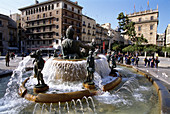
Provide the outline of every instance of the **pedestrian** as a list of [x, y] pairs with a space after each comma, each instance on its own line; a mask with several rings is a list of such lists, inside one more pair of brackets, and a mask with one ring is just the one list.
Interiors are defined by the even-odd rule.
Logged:
[[108, 51], [106, 56], [109, 67], [110, 65], [111, 53], [111, 51]]
[[137, 68], [138, 66], [139, 57], [137, 55], [135, 60], [136, 64]]
[[144, 59], [145, 64], [145, 68], [146, 67], [148, 60], [146, 55]]
[[9, 67], [10, 55], [8, 51], [5, 58], [6, 62], [6, 66]]
[[158, 68], [158, 63], [161, 61], [159, 60], [158, 59], [158, 55], [155, 60], [155, 68]]
[[25, 56], [24, 52], [22, 52], [21, 57], [22, 55], [22, 60], [23, 60]]
[[134, 56], [132, 56], [131, 61], [132, 65], [134, 66], [135, 59]]
[[155, 67], [154, 66], [155, 61], [154, 56], [153, 56], [151, 60], [151, 68]]
[[153, 58], [149, 57], [148, 62], [148, 67], [150, 67], [150, 63], [152, 59]]

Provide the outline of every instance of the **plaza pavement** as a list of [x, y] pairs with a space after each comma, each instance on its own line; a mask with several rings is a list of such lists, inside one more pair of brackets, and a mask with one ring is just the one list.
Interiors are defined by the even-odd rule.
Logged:
[[168, 90], [169, 92], [170, 90], [170, 58], [161, 57], [157, 58], [161, 61], [160, 62], [158, 65], [158, 68], [152, 68], [147, 66], [146, 68], [144, 65], [144, 56], [139, 56], [139, 63], [138, 67], [135, 67], [138, 69], [146, 72], [150, 74], [156, 78], [162, 81], [162, 83]]
[[[143, 62], [144, 57], [143, 56], [139, 56], [140, 60], [139, 58], [139, 67], [136, 67], [139, 69], [149, 73], [158, 79], [162, 81], [163, 81], [163, 85], [165, 85], [170, 92], [170, 58], [159, 57], [160, 62], [158, 66], [158, 68], [154, 68], [146, 67], [144, 65], [144, 60]], [[18, 67], [19, 63], [22, 59], [22, 57], [17, 57], [12, 60], [11, 58], [10, 60], [9, 67], [6, 67], [5, 62], [5, 56], [0, 56], [0, 77], [7, 75], [13, 74], [12, 73], [12, 71]]]

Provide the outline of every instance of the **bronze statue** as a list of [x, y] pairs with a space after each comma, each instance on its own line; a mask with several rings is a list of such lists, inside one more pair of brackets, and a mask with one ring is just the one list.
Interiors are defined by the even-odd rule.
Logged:
[[[34, 76], [37, 77], [38, 83], [36, 86], [42, 86], [46, 85], [44, 82], [43, 78], [43, 74], [41, 72], [44, 66], [45, 61], [43, 59], [41, 55], [41, 51], [39, 50], [38, 49], [35, 53], [31, 53], [30, 57], [31, 55], [31, 57], [36, 59], [33, 61], [34, 65], [34, 74], [35, 72]], [[41, 81], [41, 85], [40, 83]]]
[[94, 78], [95, 66], [95, 64], [93, 55], [93, 51], [89, 51], [89, 56], [87, 58], [87, 68], [86, 66], [87, 70], [87, 78], [85, 82], [88, 83], [89, 82], [93, 84], [95, 83], [93, 82]]
[[70, 27], [66, 30], [66, 37], [62, 42], [62, 50], [63, 58], [66, 59], [71, 59], [75, 58], [73, 59], [78, 59], [83, 57], [83, 55], [80, 50], [80, 48], [90, 49], [94, 48], [94, 47], [90, 45], [84, 44], [80, 41], [79, 40], [75, 40], [73, 37], [74, 33], [74, 30], [72, 26], [68, 26]]

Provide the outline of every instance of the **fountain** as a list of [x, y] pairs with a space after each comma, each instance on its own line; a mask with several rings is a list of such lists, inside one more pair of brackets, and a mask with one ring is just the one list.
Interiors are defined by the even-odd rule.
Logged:
[[[95, 44], [93, 41], [91, 44], [84, 44], [80, 41], [76, 40], [73, 39], [74, 31], [71, 25], [69, 27], [66, 32], [66, 39], [63, 40], [61, 45], [62, 49], [62, 55], [64, 56], [56, 57], [52, 58], [46, 61], [45, 65], [44, 66], [44, 61], [42, 58], [39, 50], [36, 51], [36, 53], [32, 53], [30, 56], [35, 59], [34, 68], [34, 72], [35, 72], [34, 76], [37, 77], [38, 83], [38, 84], [34, 86], [33, 91], [34, 89], [34, 93], [30, 93], [26, 86], [27, 86], [27, 82], [33, 82], [34, 79], [28, 78], [23, 82], [19, 89], [19, 95], [30, 101], [45, 103], [54, 103], [71, 101], [73, 99], [81, 99], [85, 96], [87, 97], [92, 96], [98, 94], [101, 90], [106, 91], [110, 90], [117, 86], [121, 81], [121, 78], [118, 74], [115, 78], [111, 75], [111, 71], [104, 56], [94, 56], [94, 52]], [[64, 91], [60, 88], [56, 87], [61, 83], [68, 83], [68, 85], [74, 83], [82, 84], [83, 86], [78, 85], [82, 88], [77, 88], [77, 92], [72, 90], [76, 87], [70, 87], [70, 90]], [[89, 55], [86, 60], [84, 56], [82, 55], [86, 55], [88, 54], [84, 54], [80, 51], [80, 47], [86, 49], [85, 53], [87, 49], [92, 51], [89, 51]], [[43, 78], [43, 76], [48, 84], [47, 86], [45, 83]], [[112, 73], [116, 73], [114, 72], [112, 70]], [[96, 77], [93, 76], [96, 75]]]
[[[13, 73], [9, 81], [4, 97], [0, 99], [0, 113], [31, 113], [35, 114], [44, 113], [83, 113], [87, 114], [92, 113], [144, 113], [159, 113], [159, 106], [158, 97], [155, 89], [150, 82], [140, 75], [136, 73], [130, 69], [121, 67], [113, 68], [114, 66], [109, 67], [106, 57], [103, 55], [93, 56], [94, 48], [94, 43], [89, 44], [85, 45], [78, 41], [69, 38], [71, 34], [67, 34], [67, 38], [61, 44], [63, 56], [53, 57], [45, 60], [44, 68], [41, 72], [43, 75], [44, 84], [45, 82], [47, 88], [40, 91], [33, 91], [37, 86], [37, 80], [31, 70], [26, 71], [26, 68], [32, 66], [34, 59], [28, 56], [22, 61], [20, 63], [17, 69]], [[79, 47], [85, 48], [89, 51], [90, 50], [91, 57], [94, 57], [93, 64], [89, 63], [88, 66], [86, 58], [81, 55], [86, 56], [87, 53], [82, 54], [80, 50], [71, 52], [71, 53], [65, 51], [71, 44], [75, 44], [75, 42], [78, 42]], [[93, 68], [87, 72], [88, 67]], [[70, 45], [66, 46], [65, 47], [65, 43]], [[118, 74], [121, 73], [122, 77]]]

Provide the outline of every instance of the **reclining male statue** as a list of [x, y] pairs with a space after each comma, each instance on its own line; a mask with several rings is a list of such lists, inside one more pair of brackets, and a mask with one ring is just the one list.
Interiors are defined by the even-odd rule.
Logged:
[[62, 42], [62, 49], [63, 59], [78, 59], [83, 57], [83, 55], [81, 51], [80, 52], [80, 48], [91, 49], [95, 48], [94, 47], [93, 45], [85, 44], [78, 40], [74, 40], [73, 35], [74, 35], [74, 31], [72, 27], [73, 26], [69, 26], [69, 27], [66, 31], [66, 37]]

